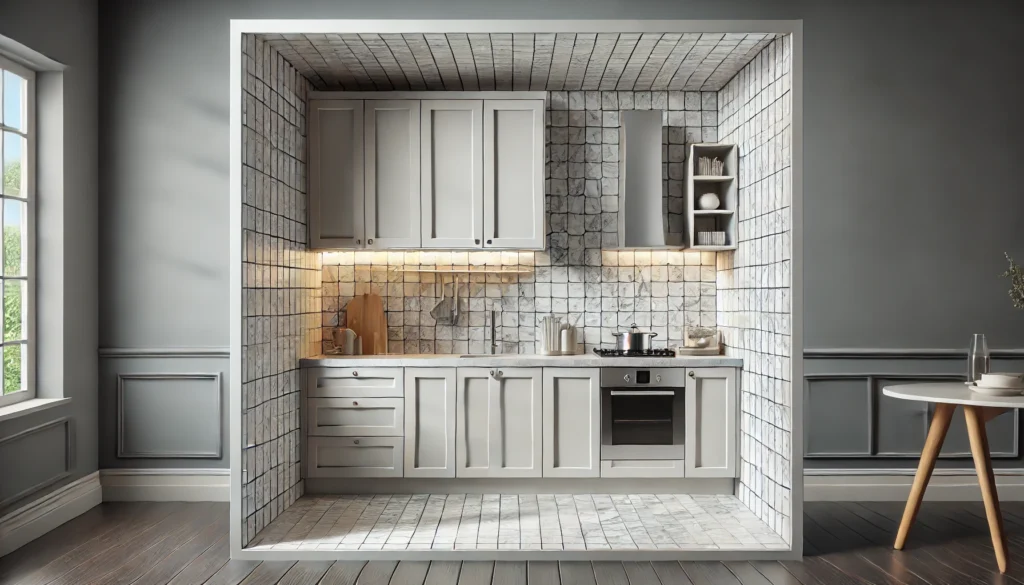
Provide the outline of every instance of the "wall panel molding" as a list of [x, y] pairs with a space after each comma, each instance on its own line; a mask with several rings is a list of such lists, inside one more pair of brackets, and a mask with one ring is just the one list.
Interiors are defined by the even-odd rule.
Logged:
[[[805, 359], [934, 359], [938, 360], [959, 359], [967, 359], [967, 349], [915, 348], [809, 348], [804, 350], [803, 355]], [[990, 353], [992, 358], [1003, 359], [1024, 358], [1024, 348], [1009, 348], [1007, 349], [991, 349]]]
[[[964, 381], [964, 375], [941, 373], [893, 373], [873, 372], [844, 372], [805, 374], [803, 386], [805, 410], [808, 416], [813, 416], [815, 385], [831, 381], [863, 381], [864, 400], [867, 414], [865, 434], [868, 449], [833, 451], [815, 451], [813, 447], [815, 420], [807, 420], [804, 437], [804, 459], [917, 459], [921, 454], [913, 449], [902, 451], [883, 451], [880, 447], [880, 427], [879, 418], [882, 395], [882, 382], [897, 381], [908, 383], [934, 381]], [[1013, 410], [1012, 449], [1008, 451], [993, 450], [993, 458], [1015, 458], [1019, 456], [1019, 411]], [[928, 404], [920, 435], [920, 441], [922, 446], [934, 406]], [[941, 459], [970, 457], [970, 451], [942, 452]], [[827, 390], [818, 390], [821, 394]]]
[[[23, 441], [35, 435], [55, 427], [63, 427], [64, 431], [63, 445], [65, 450], [63, 460], [63, 468], [61, 472], [46, 478], [1, 500], [0, 507], [22, 499], [54, 484], [70, 476], [75, 464], [74, 456], [75, 450], [74, 427], [74, 420], [69, 417], [63, 417], [24, 430], [0, 439], [0, 448], [13, 443]], [[12, 478], [17, 470], [2, 469], [4, 475], [10, 474]]]
[[[150, 459], [157, 458], [180, 459], [221, 459], [223, 454], [223, 416], [223, 392], [222, 375], [218, 372], [198, 372], [194, 373], [187, 372], [183, 373], [117, 373], [116, 379], [117, 458], [139, 458]], [[216, 447], [208, 450], [179, 450], [171, 449], [149, 450], [132, 449], [127, 443], [126, 434], [126, 383], [132, 381], [186, 382], [191, 381], [200, 381], [213, 382], [216, 393]]]
[[144, 347], [132, 348], [107, 347], [98, 349], [99, 357], [104, 358], [224, 358], [230, 358], [229, 348], [223, 347], [196, 347], [174, 348], [148, 348]]

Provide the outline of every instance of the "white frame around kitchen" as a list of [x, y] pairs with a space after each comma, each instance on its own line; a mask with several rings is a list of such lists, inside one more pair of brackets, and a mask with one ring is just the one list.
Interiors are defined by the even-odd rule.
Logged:
[[[445, 20], [233, 19], [230, 23], [230, 73], [229, 77], [230, 139], [230, 287], [229, 453], [230, 461], [230, 546], [232, 558], [263, 560], [467, 560], [707, 560], [796, 559], [802, 558], [803, 526], [803, 410], [801, 386], [803, 377], [803, 34], [803, 20]], [[256, 551], [242, 549], [241, 477], [242, 271], [242, 82], [242, 42], [244, 34], [444, 33], [448, 32], [479, 33], [634, 33], [657, 32], [696, 33], [772, 33], [792, 36], [792, 257], [791, 283], [792, 335], [790, 380], [792, 385], [791, 550], [785, 551], [438, 551]]]

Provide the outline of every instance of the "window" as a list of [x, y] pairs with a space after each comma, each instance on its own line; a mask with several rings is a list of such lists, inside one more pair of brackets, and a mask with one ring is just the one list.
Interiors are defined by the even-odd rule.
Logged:
[[0, 283], [3, 311], [2, 336], [2, 394], [0, 400], [2, 406], [34, 397], [34, 271], [35, 139], [35, 73], [0, 56], [0, 160], [2, 164], [2, 180], [0, 184], [0, 224], [2, 228]]

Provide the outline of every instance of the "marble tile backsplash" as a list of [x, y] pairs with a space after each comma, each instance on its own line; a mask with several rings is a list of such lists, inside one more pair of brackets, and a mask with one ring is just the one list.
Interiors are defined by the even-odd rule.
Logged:
[[[373, 291], [383, 296], [388, 324], [389, 353], [480, 353], [489, 349], [489, 311], [497, 310], [496, 331], [502, 353], [535, 353], [536, 325], [544, 315], [555, 314], [582, 328], [585, 350], [614, 343], [613, 333], [634, 324], [657, 333], [655, 347], [681, 344], [684, 324], [714, 325], [716, 313], [716, 260], [714, 252], [636, 250], [632, 251], [599, 251], [592, 266], [553, 265], [551, 254], [540, 252], [328, 252], [323, 254], [323, 298], [324, 351], [331, 349], [331, 329], [345, 323], [338, 315], [355, 295]], [[398, 271], [403, 267], [458, 269], [504, 268], [530, 271], [524, 274], [486, 274], [460, 275], [459, 292], [461, 313], [455, 325], [438, 325], [429, 312], [440, 300], [443, 279], [447, 297], [452, 297], [454, 275]]]
[[[331, 329], [344, 322], [339, 316], [353, 296], [372, 290], [385, 299], [390, 353], [477, 353], [489, 348], [487, 315], [491, 309], [498, 311], [497, 336], [507, 353], [535, 353], [535, 327], [541, 317], [553, 313], [581, 327], [586, 350], [615, 343], [612, 333], [634, 324], [657, 333], [655, 347], [673, 346], [682, 343], [684, 325], [716, 325], [716, 254], [687, 251], [612, 251], [618, 245], [619, 177], [619, 113], [624, 110], [663, 110], [663, 205], [668, 229], [677, 233], [685, 229], [685, 164], [688, 143], [718, 141], [718, 111], [717, 92], [675, 91], [549, 91], [546, 134], [547, 147], [546, 188], [548, 243], [547, 252], [323, 252], [323, 350], [332, 349]], [[437, 325], [429, 312], [441, 298], [441, 286], [435, 274], [395, 271], [398, 267], [516, 267], [532, 270], [532, 274], [461, 277], [460, 294], [464, 314], [455, 325]], [[452, 295], [452, 276], [447, 276], [447, 295]]]
[[307, 250], [306, 219], [306, 96], [311, 86], [279, 53], [252, 35], [243, 36], [244, 91], [242, 97], [243, 126], [242, 213], [243, 230], [242, 433], [242, 536], [243, 546], [301, 495], [303, 486], [300, 472], [299, 359], [320, 352], [320, 254]]
[[773, 41], [719, 93], [720, 129], [723, 141], [739, 145], [739, 241], [737, 251], [718, 254], [718, 323], [726, 339], [726, 354], [745, 360], [741, 380], [741, 460], [738, 496], [754, 513], [789, 541], [792, 534], [792, 410], [794, 389], [791, 375], [792, 339], [792, 237], [792, 149], [791, 36], [784, 36]]

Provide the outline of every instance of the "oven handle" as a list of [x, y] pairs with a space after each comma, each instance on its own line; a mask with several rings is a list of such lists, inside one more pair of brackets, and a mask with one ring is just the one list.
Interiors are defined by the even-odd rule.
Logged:
[[635, 391], [615, 390], [611, 390], [609, 395], [616, 396], [674, 396], [676, 392], [674, 390], [652, 391]]

